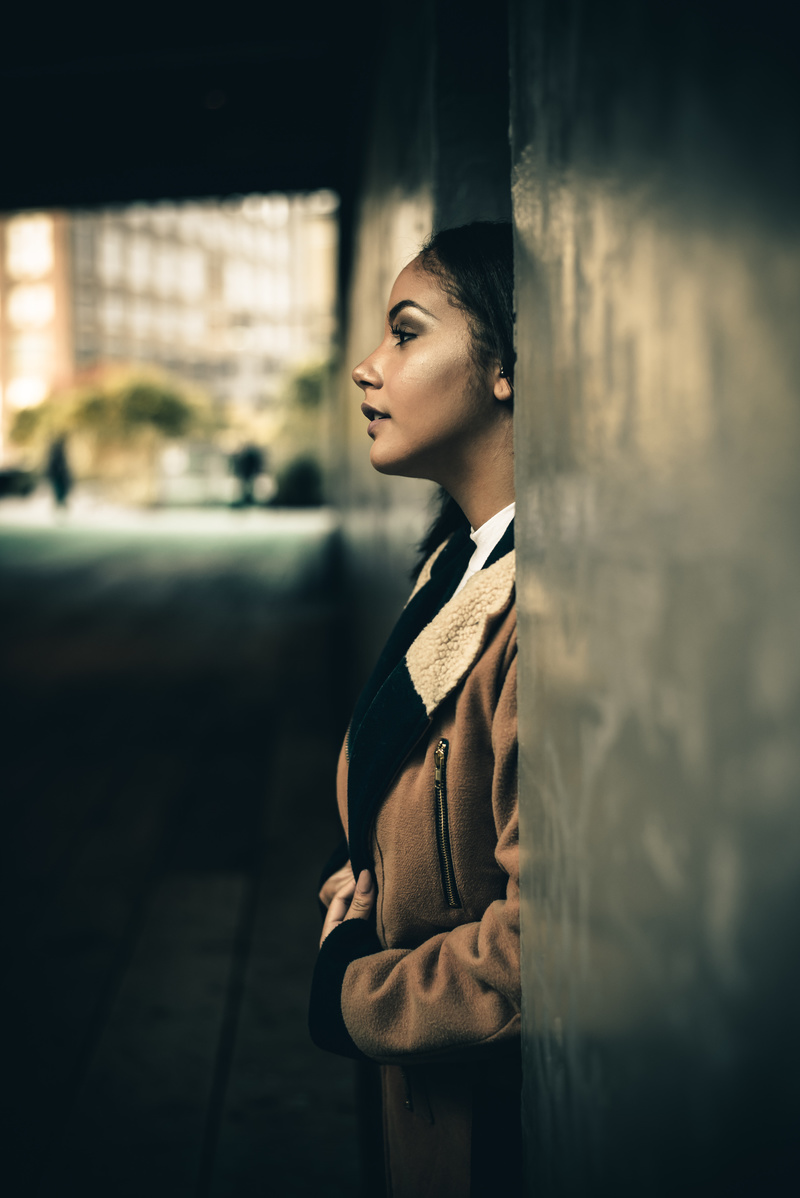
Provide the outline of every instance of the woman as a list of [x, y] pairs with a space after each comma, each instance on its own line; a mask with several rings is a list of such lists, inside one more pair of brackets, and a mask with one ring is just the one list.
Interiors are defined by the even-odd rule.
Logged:
[[383, 473], [432, 479], [446, 492], [441, 515], [428, 536], [414, 590], [354, 710], [337, 770], [338, 805], [347, 840], [319, 895], [327, 910], [310, 1002], [310, 1032], [321, 1048], [381, 1063], [388, 1192], [395, 1198], [463, 1198], [513, 1189], [519, 1183], [519, 972], [516, 684], [513, 525], [513, 271], [510, 227], [483, 223], [440, 232], [398, 276], [390, 296], [382, 342], [352, 373], [363, 394], [372, 466]]

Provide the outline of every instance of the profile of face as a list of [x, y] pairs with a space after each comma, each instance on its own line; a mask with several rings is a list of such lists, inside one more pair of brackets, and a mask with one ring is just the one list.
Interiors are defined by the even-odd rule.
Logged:
[[507, 417], [511, 388], [498, 363], [484, 370], [476, 364], [466, 313], [454, 305], [435, 277], [415, 258], [397, 277], [389, 299], [383, 338], [377, 348], [352, 371], [352, 378], [365, 394], [362, 409], [369, 422], [367, 431], [372, 441], [369, 458], [374, 468], [383, 473], [430, 479], [446, 488], [492, 446], [500, 424]]

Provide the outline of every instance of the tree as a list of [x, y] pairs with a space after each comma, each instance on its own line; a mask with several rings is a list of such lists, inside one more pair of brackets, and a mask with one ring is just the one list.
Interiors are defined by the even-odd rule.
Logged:
[[152, 504], [156, 499], [158, 454], [166, 441], [201, 432], [209, 432], [216, 426], [208, 398], [165, 374], [150, 369], [110, 368], [96, 372], [69, 390], [55, 393], [38, 406], [18, 411], [11, 429], [11, 440], [43, 458], [49, 444], [60, 435], [70, 438], [70, 455], [78, 478], [100, 480], [118, 491]]

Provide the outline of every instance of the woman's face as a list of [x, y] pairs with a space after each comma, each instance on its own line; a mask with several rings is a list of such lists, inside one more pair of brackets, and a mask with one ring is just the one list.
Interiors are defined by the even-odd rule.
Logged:
[[376, 349], [353, 370], [353, 379], [365, 394], [362, 409], [369, 422], [367, 430], [372, 441], [370, 462], [379, 472], [431, 479], [445, 486], [476, 452], [497, 415], [491, 377], [476, 366], [471, 351], [471, 337], [464, 312], [452, 305], [434, 276], [423, 269], [416, 258], [397, 278], [390, 295], [383, 339]]

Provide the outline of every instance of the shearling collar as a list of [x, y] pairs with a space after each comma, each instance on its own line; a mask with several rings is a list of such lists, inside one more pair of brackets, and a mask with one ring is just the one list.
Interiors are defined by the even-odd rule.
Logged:
[[512, 550], [499, 560], [477, 572], [460, 592], [448, 601], [432, 621], [423, 629], [409, 648], [405, 661], [411, 681], [429, 716], [463, 679], [479, 655], [489, 623], [508, 606], [515, 582], [515, 554]]
[[456, 533], [426, 561], [410, 600], [402, 613], [355, 708], [348, 736], [348, 823], [351, 860], [357, 877], [361, 868], [369, 866], [369, 831], [374, 813], [403, 762], [430, 725], [435, 710], [461, 682], [480, 655], [492, 623], [505, 612], [513, 598], [515, 577], [514, 530], [513, 521], [481, 570], [474, 575], [458, 595], [453, 596], [474, 547], [466, 533]]

